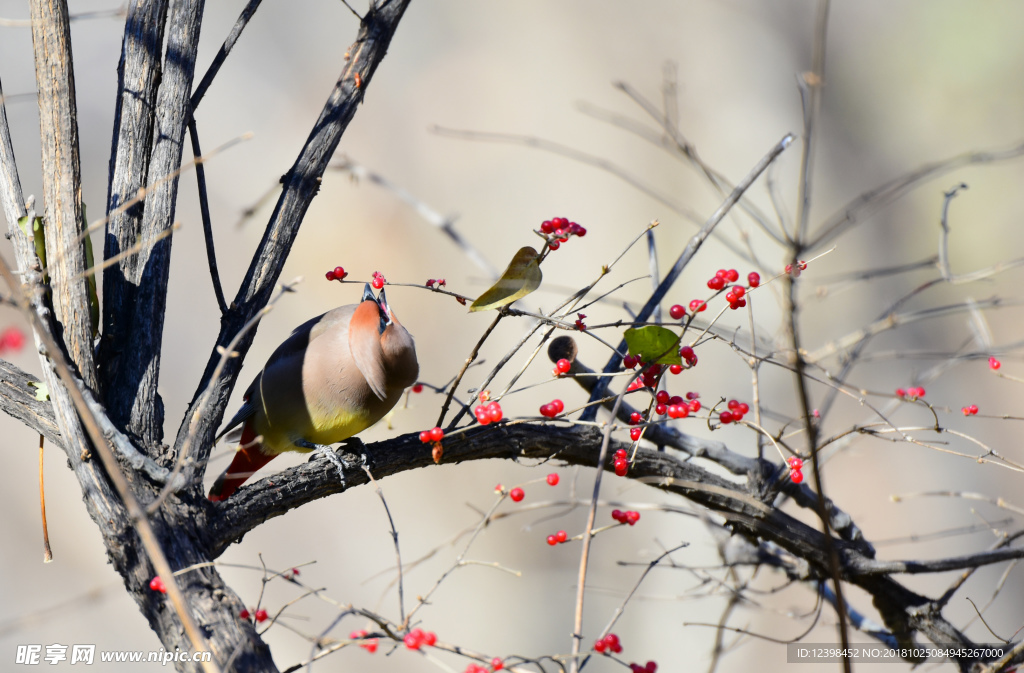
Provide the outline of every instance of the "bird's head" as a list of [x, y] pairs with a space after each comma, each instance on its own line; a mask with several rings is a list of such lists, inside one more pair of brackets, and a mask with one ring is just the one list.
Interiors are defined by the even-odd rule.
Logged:
[[393, 390], [401, 390], [415, 382], [418, 375], [418, 366], [413, 338], [397, 319], [388, 303], [383, 288], [375, 298], [370, 285], [366, 283], [361, 301], [353, 314], [349, 329], [350, 346], [357, 366], [370, 387], [379, 398], [384, 399]]

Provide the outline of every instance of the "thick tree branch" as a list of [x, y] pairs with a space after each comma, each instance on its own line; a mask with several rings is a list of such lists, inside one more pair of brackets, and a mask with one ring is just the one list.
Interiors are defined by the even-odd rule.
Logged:
[[57, 446], [64, 447], [64, 441], [57, 424], [52, 406], [49, 402], [38, 400], [35, 395], [38, 388], [32, 384], [39, 383], [35, 377], [23, 371], [6, 361], [0, 359], [0, 410], [20, 421], [34, 431], [44, 436]]
[[90, 387], [96, 388], [97, 378], [93, 354], [93, 326], [90, 314], [89, 282], [82, 274], [86, 269], [85, 245], [81, 237], [86, 228], [83, 219], [76, 100], [70, 40], [70, 23], [65, 0], [32, 0], [30, 4], [40, 119], [41, 160], [45, 218], [44, 227], [52, 301], [62, 332], [56, 336], [62, 340], [72, 361]]
[[[107, 219], [103, 258], [109, 259], [138, 243], [144, 206], [141, 202], [123, 210], [123, 204], [135, 198], [147, 183], [151, 154], [157, 92], [161, 74], [161, 53], [168, 0], [134, 0], [128, 9], [118, 73], [118, 91], [115, 112], [106, 213]], [[103, 329], [99, 359], [104, 391], [112, 389], [125, 346], [139, 279], [133, 272], [133, 257], [105, 270], [103, 277]]]
[[[747, 485], [719, 477], [693, 462], [665, 453], [641, 448], [630, 465], [630, 478], [682, 496], [720, 515], [729, 529], [756, 543], [767, 540], [807, 563], [802, 580], [820, 581], [829, 576], [829, 559], [823, 533], [748, 493]], [[339, 452], [345, 467], [345, 486], [339, 480], [335, 467], [315, 454], [310, 461], [244, 487], [221, 504], [208, 504], [207, 544], [214, 557], [258, 525], [310, 502], [369, 482], [358, 457], [342, 448]], [[510, 424], [475, 429], [444, 439], [444, 463], [483, 459], [562, 461], [568, 464], [594, 467], [603, 434], [596, 426], [561, 427], [537, 424]], [[868, 591], [888, 628], [901, 643], [910, 643], [915, 631], [939, 643], [972, 644], [942, 616], [929, 599], [914, 592], [887, 576], [887, 571], [901, 572], [910, 565], [891, 565], [866, 557], [856, 545], [834, 537], [831, 542], [841, 557], [843, 579]], [[431, 447], [421, 443], [414, 434], [366, 446], [377, 479], [404, 471], [433, 466]], [[631, 446], [614, 440], [609, 452]], [[947, 569], [943, 562], [930, 562], [936, 570]], [[989, 559], [986, 555], [983, 561], [1007, 560], [1002, 557]], [[613, 469], [609, 462], [603, 469]]]
[[[202, 379], [186, 412], [175, 443], [175, 450], [180, 450], [189, 434], [198, 438], [197, 452], [187, 475], [192, 483], [201, 481], [214, 432], [221, 420], [232, 389], [255, 332], [248, 333], [235, 348], [239, 355], [228, 362], [222, 377], [214, 380], [213, 373], [220, 359], [218, 348], [224, 348], [241, 328], [266, 305], [275, 286], [305, 213], [319, 189], [320, 181], [379, 64], [385, 55], [409, 0], [392, 0], [371, 8], [363, 18], [357, 38], [346, 55], [348, 60], [311, 133], [292, 168], [282, 178], [283, 190], [244, 280], [233, 303], [234, 309], [226, 315]], [[198, 418], [193, 418], [196, 407], [208, 387], [211, 397], [210, 412]], [[193, 423], [200, 424], [197, 431], [190, 428]]]
[[[120, 362], [114, 365], [116, 373], [106, 398], [113, 420], [138, 437], [146, 446], [155, 448], [163, 437], [163, 404], [157, 391], [170, 262], [172, 237], [164, 237], [153, 245], [123, 259], [119, 265], [129, 283], [137, 283], [137, 294], [131, 308], [131, 317], [121, 338], [132, 347], [119, 355]], [[171, 227], [174, 217], [185, 129], [191, 116], [190, 101], [204, 0], [183, 0], [172, 5], [168, 19], [168, 36], [162, 77], [156, 99], [155, 122], [151, 144], [152, 154], [147, 179], [147, 190], [138, 240], [151, 241]]]

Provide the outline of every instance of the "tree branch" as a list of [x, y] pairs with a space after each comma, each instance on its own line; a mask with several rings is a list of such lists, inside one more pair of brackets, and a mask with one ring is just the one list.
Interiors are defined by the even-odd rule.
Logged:
[[40, 119], [41, 160], [45, 218], [44, 229], [53, 306], [63, 332], [54, 335], [63, 342], [73, 363], [89, 387], [96, 388], [97, 378], [93, 354], [93, 326], [90, 314], [89, 281], [81, 274], [87, 269], [85, 247], [81, 237], [85, 229], [82, 207], [76, 100], [70, 37], [70, 22], [65, 0], [32, 0], [30, 4]]

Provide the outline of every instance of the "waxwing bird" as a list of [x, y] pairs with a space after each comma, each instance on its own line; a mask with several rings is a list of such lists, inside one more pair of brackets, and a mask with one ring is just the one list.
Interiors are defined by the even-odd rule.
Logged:
[[350, 438], [378, 421], [396, 404], [404, 390], [418, 378], [418, 365], [413, 338], [396, 317], [387, 303], [383, 289], [376, 298], [367, 283], [360, 303], [338, 307], [299, 326], [273, 353], [244, 395], [244, 403], [218, 437], [226, 436], [231, 431], [238, 435], [239, 447], [231, 464], [212, 486], [208, 498], [218, 502], [228, 497], [263, 465], [284, 451], [306, 452]]

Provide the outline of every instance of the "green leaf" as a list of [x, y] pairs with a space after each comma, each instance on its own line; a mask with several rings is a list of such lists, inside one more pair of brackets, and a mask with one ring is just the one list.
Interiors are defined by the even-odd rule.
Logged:
[[538, 254], [532, 247], [523, 247], [515, 255], [509, 265], [496, 283], [476, 299], [469, 308], [470, 312], [474, 312], [498, 308], [505, 306], [529, 294], [538, 288], [542, 280]]
[[28, 384], [33, 387], [36, 388], [35, 397], [38, 401], [47, 401], [50, 399], [47, 385], [45, 383], [34, 381], [29, 381]]
[[649, 325], [644, 327], [627, 329], [624, 335], [630, 354], [640, 357], [644, 363], [656, 363], [669, 365], [683, 363], [678, 353], [680, 337], [671, 330], [657, 325]]

